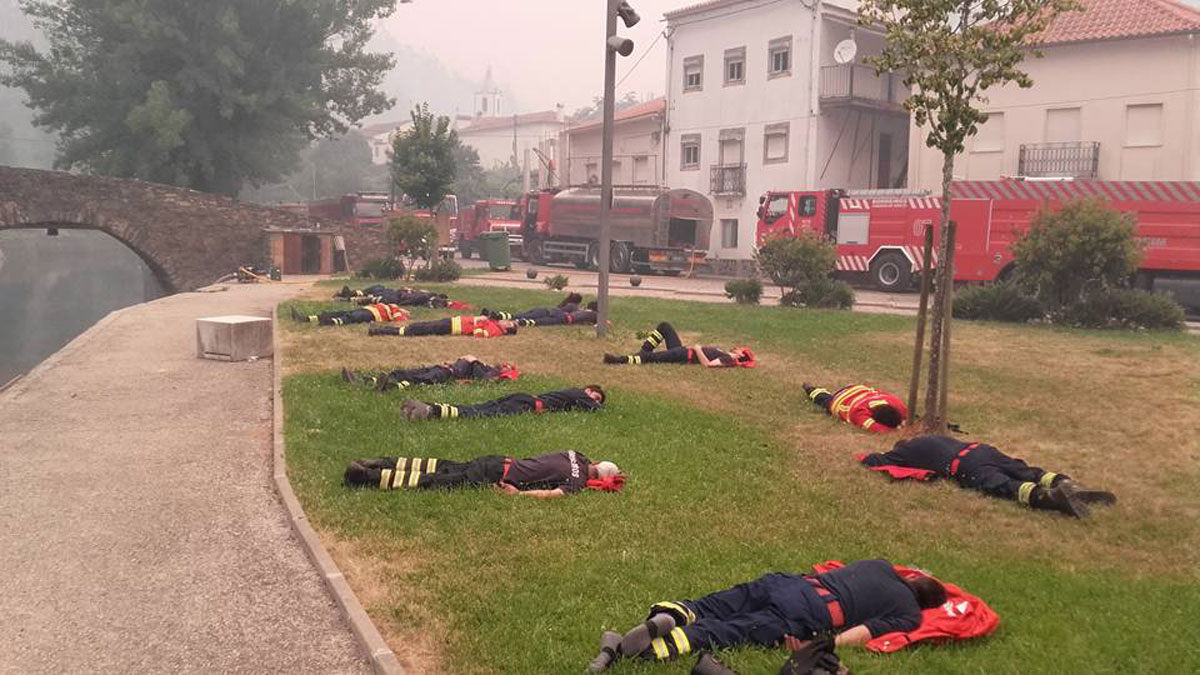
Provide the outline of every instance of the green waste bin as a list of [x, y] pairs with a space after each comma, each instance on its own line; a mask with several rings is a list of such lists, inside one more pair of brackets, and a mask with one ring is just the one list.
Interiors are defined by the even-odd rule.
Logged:
[[494, 231], [480, 234], [478, 238], [482, 241], [483, 256], [488, 260], [490, 269], [494, 271], [507, 270], [511, 269], [511, 256], [508, 232], [504, 231]]

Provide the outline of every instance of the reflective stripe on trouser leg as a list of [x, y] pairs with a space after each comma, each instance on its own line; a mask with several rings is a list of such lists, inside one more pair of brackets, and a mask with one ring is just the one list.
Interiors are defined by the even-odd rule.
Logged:
[[335, 325], [343, 325], [344, 323], [343, 319], [339, 318], [333, 318], [331, 322]]
[[438, 459], [434, 458], [426, 459], [425, 473], [435, 473]]
[[308, 322], [313, 323], [318, 323], [319, 319], [318, 315], [309, 315], [306, 317]]
[[412, 466], [406, 483], [406, 487], [411, 488], [416, 488], [422, 472], [421, 469], [421, 464], [422, 460], [419, 458], [414, 458]]
[[438, 417], [443, 419], [450, 418], [455, 418], [459, 417], [459, 408], [456, 406], [448, 404], [442, 404], [434, 404], [439, 412]]
[[675, 627], [666, 637], [652, 639], [651, 646], [655, 659], [660, 660], [672, 659], [690, 653], [691, 649], [690, 643], [682, 627]]
[[391, 486], [391, 481], [393, 474], [393, 470], [385, 469], [381, 471], [381, 480], [380, 478], [379, 488], [384, 489], [389, 489]]
[[1038, 487], [1037, 483], [1031, 482], [1025, 482], [1020, 485], [1018, 492], [1018, 500], [1020, 503], [1028, 505], [1030, 501], [1031, 495], [1034, 489]]
[[396, 467], [390, 484], [385, 487], [395, 489], [402, 488], [406, 473], [408, 469], [408, 458], [401, 457], [396, 460]]
[[645, 341], [649, 343], [656, 347], [663, 342], [664, 338], [662, 334], [657, 330], [653, 330], [649, 335]]
[[1038, 482], [1041, 487], [1048, 488], [1052, 487], [1053, 482], [1059, 475], [1059, 473], [1047, 471], [1041, 477]]
[[643, 363], [641, 355], [628, 355], [626, 358], [629, 364], [634, 364], [639, 365]]
[[651, 607], [648, 618], [660, 613], [669, 613], [676, 621], [677, 625], [687, 625], [695, 622], [697, 617], [691, 609], [682, 603], [671, 601], [655, 602]]

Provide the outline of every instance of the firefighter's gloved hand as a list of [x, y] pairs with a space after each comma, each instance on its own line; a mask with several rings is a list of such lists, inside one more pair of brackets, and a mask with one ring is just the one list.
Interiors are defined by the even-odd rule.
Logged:
[[789, 647], [798, 646], [784, 664], [780, 671], [780, 675], [838, 675], [840, 667], [840, 661], [834, 651], [834, 639], [830, 636], [826, 635], [801, 643], [793, 639], [788, 641]]

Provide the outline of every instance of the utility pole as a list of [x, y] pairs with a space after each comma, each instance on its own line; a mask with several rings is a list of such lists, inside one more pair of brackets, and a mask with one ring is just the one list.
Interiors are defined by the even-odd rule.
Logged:
[[598, 256], [599, 274], [597, 298], [597, 336], [602, 337], [606, 334], [608, 315], [609, 267], [611, 243], [611, 210], [613, 198], [612, 170], [615, 96], [615, 77], [616, 55], [628, 56], [633, 50], [633, 41], [616, 35], [618, 16], [627, 28], [634, 26], [641, 19], [626, 0], [607, 0], [605, 44], [605, 71], [601, 167], [600, 238]]

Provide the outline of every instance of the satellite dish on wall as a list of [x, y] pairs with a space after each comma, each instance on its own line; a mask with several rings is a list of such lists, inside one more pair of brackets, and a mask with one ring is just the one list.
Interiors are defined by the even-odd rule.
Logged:
[[854, 60], [857, 52], [857, 42], [852, 38], [848, 38], [839, 42], [834, 49], [834, 59], [837, 64], [847, 64]]

